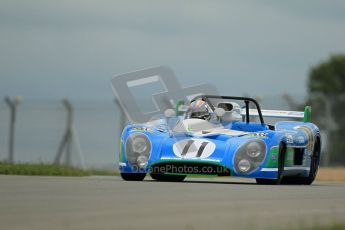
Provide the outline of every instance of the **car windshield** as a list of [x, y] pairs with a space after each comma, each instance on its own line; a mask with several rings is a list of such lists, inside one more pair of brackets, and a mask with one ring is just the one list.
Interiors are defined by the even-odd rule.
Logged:
[[[157, 127], [161, 130], [169, 130], [176, 133], [183, 132], [200, 132], [218, 129], [228, 129], [232, 122], [245, 121], [264, 124], [260, 109], [255, 99], [238, 97], [214, 96], [200, 96], [191, 101], [189, 105], [179, 107], [179, 112], [176, 117], [167, 118], [162, 115], [158, 117], [153, 117], [151, 121], [145, 124], [148, 125]], [[219, 107], [222, 111], [221, 117], [216, 111]], [[256, 115], [252, 112], [256, 110]], [[248, 114], [250, 111], [254, 114]]]
[[219, 122], [217, 123], [212, 123], [208, 121], [202, 119], [192, 118], [188, 118], [190, 119], [179, 120], [176, 125], [172, 130], [174, 132], [199, 132], [213, 129], [217, 128], [221, 128], [223, 127]]
[[[260, 123], [264, 124], [264, 122], [259, 105], [254, 99], [245, 97], [219, 96], [214, 96], [208, 95], [206, 96], [200, 96], [192, 100], [188, 109], [185, 114], [185, 118], [198, 118], [210, 121], [212, 123], [218, 123], [215, 121], [220, 120], [223, 122], [244, 121], [251, 122]], [[226, 112], [220, 119], [215, 113], [216, 108], [220, 108]]]

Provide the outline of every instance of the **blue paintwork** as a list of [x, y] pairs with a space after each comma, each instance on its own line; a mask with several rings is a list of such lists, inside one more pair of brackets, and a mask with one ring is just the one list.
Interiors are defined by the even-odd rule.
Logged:
[[[272, 165], [268, 168], [273, 170], [268, 170], [266, 165], [269, 160], [271, 149], [278, 146], [282, 142], [286, 143], [288, 148], [305, 148], [303, 165], [296, 166], [294, 170], [291, 170], [289, 175], [293, 174], [307, 176], [309, 171], [305, 169], [310, 167], [310, 156], [312, 152], [312, 148], [316, 137], [320, 135], [318, 127], [312, 123], [306, 122], [294, 122], [296, 121], [279, 122], [275, 124], [275, 130], [270, 130], [268, 126], [257, 123], [233, 122], [227, 123], [223, 123], [224, 128], [248, 132], [248, 135], [238, 136], [233, 137], [226, 135], [219, 135], [199, 138], [212, 142], [216, 145], [215, 151], [206, 159], [195, 158], [189, 159], [183, 159], [174, 154], [173, 149], [173, 144], [177, 141], [191, 138], [188, 133], [170, 134], [164, 120], [161, 120], [161, 124], [155, 126], [151, 126], [143, 124], [131, 124], [124, 128], [121, 139], [124, 144], [124, 151], [126, 151], [125, 143], [129, 135], [136, 133], [142, 133], [146, 135], [151, 142], [152, 148], [148, 164], [145, 168], [141, 169], [141, 172], [149, 172], [148, 170], [152, 165], [162, 161], [182, 161], [186, 162], [190, 161], [197, 162], [195, 161], [214, 163], [220, 164], [230, 169], [232, 176], [238, 176], [252, 178], [263, 178], [272, 179], [277, 178], [277, 172]], [[265, 142], [266, 148], [266, 154], [264, 159], [257, 169], [247, 174], [241, 174], [237, 172], [234, 166], [234, 160], [236, 152], [240, 146], [250, 140], [259, 139]], [[124, 161], [120, 163], [120, 171], [123, 173], [133, 172], [133, 166], [129, 164], [125, 156]], [[175, 124], [176, 120], [171, 119], [168, 124]]]

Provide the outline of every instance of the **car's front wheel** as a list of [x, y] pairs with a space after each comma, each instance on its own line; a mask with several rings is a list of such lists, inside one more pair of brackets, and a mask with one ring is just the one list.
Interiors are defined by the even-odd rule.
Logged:
[[279, 146], [278, 162], [278, 166], [277, 179], [270, 179], [256, 178], [256, 180], [257, 184], [272, 185], [277, 185], [281, 184], [283, 177], [284, 168], [285, 162], [286, 144], [282, 142]]
[[128, 181], [141, 181], [145, 178], [146, 174], [147, 173], [122, 173], [120, 174], [122, 179]]
[[314, 144], [313, 153], [311, 157], [311, 161], [309, 173], [307, 177], [295, 177], [297, 176], [283, 178], [282, 182], [283, 184], [298, 185], [311, 185], [315, 179], [316, 177], [319, 165], [319, 161], [320, 153], [321, 149], [320, 140], [321, 139], [317, 138]]
[[150, 175], [152, 179], [159, 181], [177, 182], [181, 182], [187, 177], [184, 175], [170, 175], [160, 174], [154, 173], [156, 174], [151, 173]]
[[319, 159], [321, 150], [321, 146], [320, 141], [321, 140], [317, 139], [316, 143], [315, 143], [313, 151], [313, 155], [311, 159], [311, 164], [309, 174], [307, 178], [305, 179], [304, 184], [307, 185], [311, 185], [315, 179], [318, 171], [319, 163]]

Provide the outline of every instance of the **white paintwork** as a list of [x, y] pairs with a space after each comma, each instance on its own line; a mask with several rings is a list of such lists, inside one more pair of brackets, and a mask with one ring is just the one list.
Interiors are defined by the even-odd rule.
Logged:
[[[294, 167], [284, 167], [284, 170], [288, 171], [291, 170], [301, 170], [310, 171], [310, 167], [302, 167], [296, 166]], [[278, 168], [262, 168], [261, 171], [263, 172], [267, 172], [278, 171]]]
[[189, 118], [191, 119], [187, 119], [179, 121], [178, 123], [173, 129], [174, 132], [195, 132], [202, 131], [210, 129], [216, 128], [217, 126], [207, 121], [201, 119]]
[[218, 135], [222, 135], [220, 134], [231, 136], [242, 136], [248, 134], [248, 133], [240, 131], [227, 129], [225, 128], [214, 128], [212, 129], [204, 130], [204, 132], [206, 131], [207, 133], [203, 133], [202, 131], [198, 132], [195, 132], [191, 133], [193, 136], [198, 137], [204, 137]]
[[201, 137], [212, 136], [222, 134], [232, 136], [241, 136], [247, 134], [246, 132], [239, 131], [235, 130], [231, 130], [224, 128], [221, 124], [217, 125], [211, 123], [207, 121], [200, 119], [187, 119], [183, 120], [178, 122], [178, 123], [173, 129], [174, 132], [187, 132], [189, 135], [197, 137]]
[[[196, 139], [192, 138], [190, 139], [186, 139], [176, 142], [173, 146], [173, 150], [174, 154], [178, 157], [187, 159], [196, 158], [198, 150], [199, 150], [203, 142], [207, 142], [208, 143], [205, 147], [201, 155], [198, 159], [201, 158], [208, 158], [214, 151], [216, 147], [216, 145], [212, 142], [206, 139]], [[195, 141], [194, 142], [189, 148], [186, 154], [182, 155], [183, 150], [187, 143], [187, 142], [191, 140]]]
[[[262, 116], [266, 117], [285, 118], [304, 118], [304, 112], [298, 111], [293, 111], [275, 110], [261, 110]], [[258, 111], [257, 109], [249, 109], [249, 112], [250, 116], [259, 116]], [[246, 109], [242, 109], [241, 111], [241, 115], [244, 116], [246, 115]]]
[[272, 172], [278, 171], [278, 168], [263, 168], [259, 171], [266, 172], [271, 172], [274, 171]]

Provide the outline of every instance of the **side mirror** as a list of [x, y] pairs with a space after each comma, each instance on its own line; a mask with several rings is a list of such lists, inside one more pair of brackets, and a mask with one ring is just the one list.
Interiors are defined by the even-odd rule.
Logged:
[[164, 116], [168, 118], [175, 117], [176, 116], [176, 112], [172, 109], [167, 109], [166, 111], [165, 109]]
[[225, 115], [226, 111], [222, 108], [217, 107], [214, 111], [214, 112], [217, 116], [221, 118], [222, 117]]

